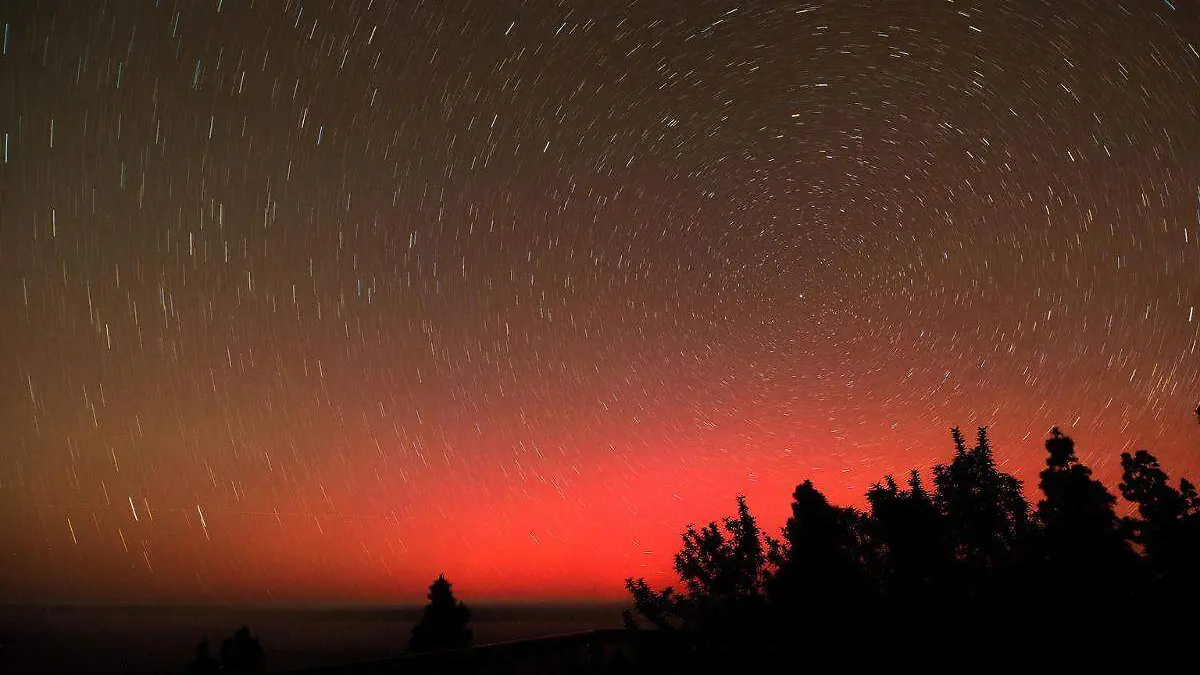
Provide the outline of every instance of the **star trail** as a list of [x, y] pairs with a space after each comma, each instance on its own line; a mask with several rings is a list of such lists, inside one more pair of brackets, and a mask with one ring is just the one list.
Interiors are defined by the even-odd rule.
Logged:
[[948, 427], [988, 426], [1003, 467], [1036, 484], [1046, 430], [1061, 425], [1102, 479], [1114, 486], [1119, 452], [1148, 447], [1176, 477], [1200, 470], [1200, 355], [1200, 6], [1193, 2], [1047, 0], [824, 2], [512, 1], [15, 1], [0, 7], [0, 423], [0, 600], [418, 600], [441, 571], [466, 598], [618, 598], [626, 575], [666, 581], [682, 527], [730, 513], [741, 491], [769, 529], [781, 525], [793, 486], [809, 477], [836, 503], [861, 505], [870, 483], [949, 457]]

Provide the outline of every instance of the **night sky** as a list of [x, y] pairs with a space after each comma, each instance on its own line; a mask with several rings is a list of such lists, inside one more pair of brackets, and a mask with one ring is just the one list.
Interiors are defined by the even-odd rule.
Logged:
[[629, 574], [665, 584], [683, 526], [731, 513], [741, 491], [769, 530], [781, 526], [794, 485], [809, 477], [836, 503], [860, 505], [871, 482], [950, 457], [949, 427], [988, 425], [1002, 466], [1035, 486], [1047, 429], [1059, 424], [1114, 490], [1119, 452], [1148, 447], [1176, 477], [1200, 471], [1200, 353], [1200, 6], [1193, 0], [711, 2], [705, 1], [8, 1], [0, 10], [0, 601], [417, 601], [440, 571], [466, 600], [616, 598]]

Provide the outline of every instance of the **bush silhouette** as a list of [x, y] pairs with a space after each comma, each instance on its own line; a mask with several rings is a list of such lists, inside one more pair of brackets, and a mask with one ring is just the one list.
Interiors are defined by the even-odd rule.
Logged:
[[409, 651], [416, 653], [460, 648], [470, 646], [473, 636], [472, 632], [467, 626], [471, 616], [468, 607], [454, 598], [450, 584], [442, 574], [429, 587], [428, 597], [429, 602], [420, 621], [412, 630], [409, 642]]

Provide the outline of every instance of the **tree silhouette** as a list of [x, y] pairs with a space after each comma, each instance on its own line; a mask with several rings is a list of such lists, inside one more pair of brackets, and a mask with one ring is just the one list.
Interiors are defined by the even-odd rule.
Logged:
[[623, 628], [627, 630], [640, 630], [641, 626], [637, 622], [631, 611], [628, 609], [622, 609], [621, 616], [622, 614], [622, 620]]
[[671, 644], [681, 648], [666, 659], [683, 670], [721, 670], [748, 666], [746, 646], [752, 644], [762, 645], [762, 637], [770, 627], [765, 588], [771, 574], [770, 553], [779, 549], [780, 544], [762, 533], [743, 496], [737, 498], [737, 515], [698, 528], [690, 524], [682, 535], [682, 549], [675, 555], [674, 566], [681, 582], [681, 590], [677, 592], [673, 585], [656, 591], [643, 579], [626, 578], [626, 587], [633, 599], [636, 611], [651, 625], [682, 640]]
[[1145, 450], [1139, 450], [1133, 455], [1124, 452], [1120, 457], [1123, 473], [1119, 488], [1124, 498], [1136, 505], [1140, 518], [1125, 518], [1134, 542], [1141, 546], [1154, 576], [1155, 585], [1151, 592], [1161, 601], [1166, 596], [1175, 596], [1186, 603], [1200, 600], [1200, 583], [1196, 578], [1196, 570], [1200, 568], [1200, 498], [1194, 485], [1186, 479], [1181, 479], [1179, 490], [1170, 485], [1168, 476], [1154, 456]]
[[799, 624], [811, 631], [813, 622], [826, 622], [830, 617], [849, 618], [869, 608], [875, 599], [875, 589], [869, 572], [870, 548], [866, 532], [864, 515], [852, 508], [833, 506], [811, 481], [804, 481], [793, 492], [792, 513], [784, 527], [782, 544], [774, 552], [774, 562], [778, 569], [767, 587], [773, 602], [781, 605], [804, 608], [803, 612], [788, 612], [782, 618], [785, 623]]
[[644, 578], [634, 579], [628, 577], [625, 581], [626, 588], [631, 595], [635, 610], [657, 629], [668, 632], [673, 631], [676, 627], [673, 621], [679, 614], [673, 587], [669, 586], [660, 591], [656, 591], [648, 585]]
[[188, 664], [187, 671], [189, 675], [211, 675], [219, 672], [221, 665], [219, 661], [212, 655], [212, 645], [208, 639], [204, 639], [196, 647], [194, 660]]
[[767, 551], [779, 545], [762, 534], [743, 496], [737, 496], [737, 516], [724, 518], [722, 523], [712, 522], [700, 529], [690, 524], [682, 535], [683, 546], [674, 558], [674, 567], [682, 583], [683, 592], [678, 594], [672, 586], [656, 592], [642, 579], [626, 579], [626, 586], [633, 598], [636, 611], [654, 626], [665, 629], [706, 630], [712, 632], [736, 629], [751, 613], [751, 608], [761, 605], [764, 586], [769, 574]]
[[468, 607], [454, 598], [450, 584], [441, 573], [431, 585], [427, 596], [429, 600], [421, 620], [412, 630], [409, 645], [410, 652], [421, 652], [436, 651], [466, 647], [471, 644], [473, 633], [467, 626], [470, 618], [470, 613]]
[[[1054, 427], [1045, 442], [1046, 464], [1038, 479], [1042, 497], [1032, 510], [1018, 479], [998, 468], [984, 427], [971, 449], [957, 427], [951, 433], [955, 448], [951, 461], [933, 467], [934, 491], [927, 491], [915, 469], [902, 489], [890, 475], [867, 490], [868, 513], [832, 504], [809, 480], [794, 489], [790, 516], [778, 541], [763, 535], [740, 496], [737, 517], [685, 531], [674, 565], [682, 584], [656, 591], [642, 579], [625, 580], [636, 610], [650, 626], [673, 633], [664, 662], [675, 665], [674, 672], [749, 671], [754, 658], [780, 662], [855, 646], [912, 648], [914, 641], [939, 635], [933, 654], [939, 659], [998, 657], [998, 639], [1009, 655], [1023, 644], [1037, 645], [1037, 654], [1069, 658], [1078, 667], [1083, 645], [1100, 641], [1148, 646], [1135, 650], [1143, 667], [1175, 631], [1191, 631], [1200, 587], [1200, 491], [1186, 479], [1173, 486], [1155, 458], [1146, 451], [1122, 455], [1121, 495], [1137, 507], [1138, 517], [1118, 519], [1116, 498], [1078, 457], [1073, 440]], [[1029, 615], [1036, 615], [1040, 633], [1029, 634]]]
[[260, 672], [265, 670], [265, 654], [257, 638], [252, 637], [248, 626], [242, 626], [232, 636], [225, 639], [222, 643], [221, 652], [222, 668], [228, 671], [239, 673]]
[[1023, 495], [1021, 481], [996, 467], [985, 427], [979, 427], [976, 447], [967, 450], [962, 433], [956, 427], [950, 431], [956, 448], [950, 464], [939, 464], [934, 467], [935, 502], [944, 519], [948, 544], [956, 562], [952, 582], [959, 588], [955, 592], [961, 611], [970, 608], [977, 611], [994, 610], [997, 602], [1018, 601], [1011, 586], [1021, 541], [1030, 531], [1029, 506]]
[[1116, 499], [1105, 486], [1091, 476], [1091, 469], [1078, 461], [1073, 440], [1054, 427], [1045, 443], [1047, 452], [1046, 467], [1040, 474], [1040, 488], [1046, 497], [1038, 503], [1037, 513], [1044, 529], [1039, 540], [1042, 559], [1040, 586], [1044, 606], [1051, 608], [1071, 608], [1071, 612], [1109, 612], [1115, 602], [1128, 603], [1136, 574], [1136, 557], [1126, 542], [1121, 524], [1115, 512]]
[[728, 539], [715, 522], [699, 530], [690, 525], [683, 535], [683, 548], [675, 559], [675, 567], [691, 598], [711, 597], [718, 600], [742, 598], [758, 594], [761, 590], [766, 548], [756, 521], [750, 513], [744, 497], [737, 496], [738, 514], [736, 518], [725, 518], [723, 523]]
[[938, 606], [951, 562], [951, 554], [945, 540], [945, 522], [932, 497], [922, 486], [919, 470], [913, 469], [910, 474], [907, 490], [900, 490], [891, 475], [868, 489], [867, 498], [870, 508], [870, 528], [882, 549], [883, 563], [880, 574], [889, 607], [915, 617], [926, 616]]

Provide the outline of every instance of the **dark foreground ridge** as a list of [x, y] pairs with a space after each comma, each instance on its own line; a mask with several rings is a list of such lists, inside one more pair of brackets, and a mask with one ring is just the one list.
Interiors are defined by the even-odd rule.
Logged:
[[499, 675], [531, 673], [609, 673], [640, 672], [649, 661], [647, 657], [661, 651], [669, 636], [651, 631], [634, 631], [619, 629], [600, 629], [575, 633], [434, 652], [409, 654], [392, 658], [288, 671], [287, 675], [407, 675], [411, 673], [458, 675]]

